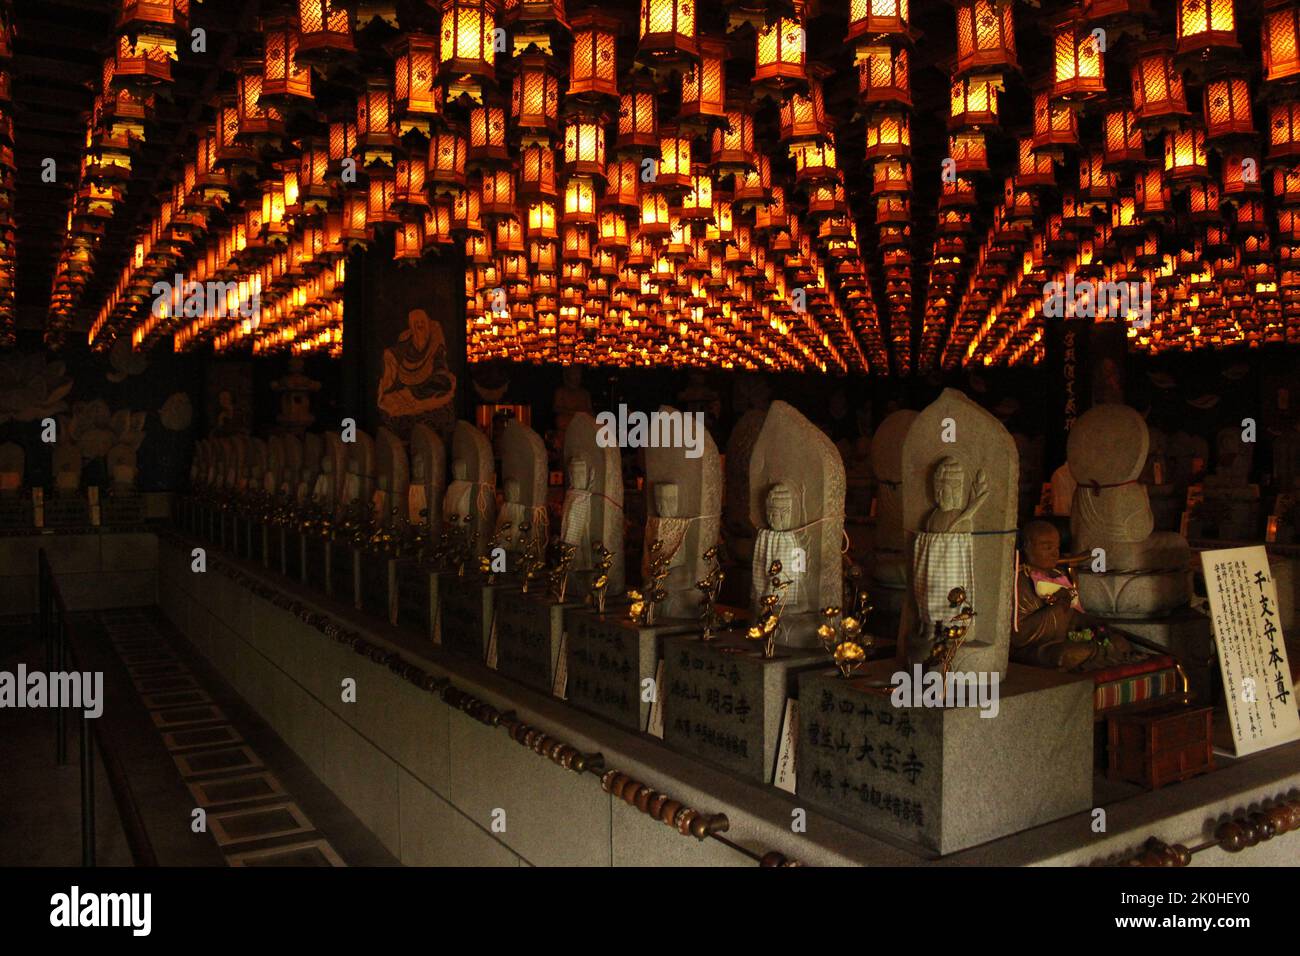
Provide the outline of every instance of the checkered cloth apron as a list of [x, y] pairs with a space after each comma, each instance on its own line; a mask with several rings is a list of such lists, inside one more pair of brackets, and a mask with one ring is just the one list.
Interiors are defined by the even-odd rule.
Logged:
[[967, 597], [967, 603], [973, 605], [973, 537], [970, 533], [952, 532], [939, 533], [921, 532], [916, 535], [913, 552], [913, 591], [920, 618], [928, 626], [948, 622], [960, 609], [951, 607], [948, 596], [954, 587], [964, 587]]
[[783, 592], [784, 604], [797, 605], [800, 599], [803, 571], [795, 568], [795, 550], [801, 547], [798, 535], [791, 531], [776, 531], [764, 528], [758, 531], [751, 568], [754, 593], [761, 595], [769, 594], [769, 569], [773, 561], [780, 561], [782, 566], [781, 579], [792, 582]]

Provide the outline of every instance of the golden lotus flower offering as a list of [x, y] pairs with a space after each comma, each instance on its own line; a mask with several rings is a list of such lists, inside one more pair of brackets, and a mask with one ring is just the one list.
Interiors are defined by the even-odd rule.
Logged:
[[866, 661], [866, 653], [863, 647], [856, 642], [846, 640], [837, 645], [834, 651], [834, 661], [839, 668], [843, 677], [847, 678]]

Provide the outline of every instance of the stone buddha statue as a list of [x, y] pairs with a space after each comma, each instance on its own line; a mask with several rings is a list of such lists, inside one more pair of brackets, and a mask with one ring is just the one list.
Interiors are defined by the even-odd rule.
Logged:
[[134, 490], [137, 477], [136, 452], [127, 446], [119, 445], [110, 449], [107, 459], [110, 474], [111, 490], [114, 494], [129, 494]]
[[812, 610], [808, 590], [803, 585], [807, 559], [803, 536], [795, 527], [795, 497], [793, 489], [787, 484], [779, 482], [771, 487], [765, 497], [765, 526], [759, 528], [756, 535], [751, 571], [752, 576], [751, 597], [756, 613], [761, 606], [760, 601], [769, 591], [769, 571], [774, 561], [781, 561], [781, 578], [790, 582], [783, 592], [785, 612], [792, 613]]
[[[533, 516], [529, 514], [529, 509], [522, 501], [522, 484], [517, 478], [506, 478], [503, 482], [504, 501], [498, 513], [494, 537], [507, 552], [518, 552], [523, 550], [525, 539], [521, 530], [523, 524], [530, 524]], [[502, 530], [508, 522], [510, 528]]]
[[1022, 532], [1022, 561], [1016, 584], [1016, 623], [1012, 637], [1011, 659], [1018, 663], [1070, 671], [1092, 671], [1135, 659], [1140, 656], [1122, 636], [1105, 632], [1102, 625], [1084, 612], [1070, 574], [1060, 566], [1060, 534], [1050, 522], [1037, 520], [1027, 523]]
[[591, 507], [592, 503], [591, 470], [587, 461], [580, 456], [573, 456], [568, 463], [568, 483], [562, 507], [561, 518], [560, 540], [575, 547], [571, 568], [575, 570], [589, 570], [592, 566]]
[[371, 508], [373, 522], [377, 525], [387, 525], [391, 516], [389, 485], [389, 479], [387, 475], [380, 474], [376, 480], [376, 488], [372, 497]]
[[448, 484], [443, 501], [443, 516], [445, 521], [463, 520], [469, 516], [471, 511], [471, 494], [473, 485], [468, 476], [468, 463], [462, 458], [453, 458], [451, 465], [452, 481]]
[[1148, 457], [1147, 425], [1137, 411], [1125, 405], [1111, 403], [1094, 406], [1077, 419], [1069, 435], [1067, 454], [1070, 468], [1078, 483], [1070, 515], [1074, 549], [1086, 553], [1098, 549], [1104, 554], [1105, 572], [1092, 572], [1090, 564], [1080, 567], [1079, 591], [1083, 607], [1088, 613], [1104, 617], [1157, 617], [1186, 604], [1190, 596], [1187, 570], [1190, 554], [1185, 538], [1172, 532], [1156, 532], [1146, 486], [1138, 482]]
[[953, 589], [960, 588], [965, 592], [967, 603], [976, 604], [974, 558], [974, 518], [989, 495], [987, 478], [982, 470], [976, 471], [968, 494], [966, 468], [953, 457], [945, 456], [935, 464], [930, 483], [930, 501], [933, 506], [925, 516], [913, 543], [913, 593], [917, 614], [916, 633], [913, 647], [924, 648], [934, 639], [936, 625], [948, 624], [962, 608], [953, 605], [949, 596]]
[[408, 487], [407, 502], [407, 516], [410, 523], [419, 526], [425, 524], [429, 517], [427, 513], [428, 505], [424, 457], [417, 456], [412, 459], [412, 478]]
[[334, 469], [334, 462], [332, 457], [327, 456], [322, 459], [320, 473], [317, 477], [312, 493], [312, 499], [319, 508], [331, 514], [336, 512], [337, 499]]
[[[691, 521], [679, 515], [679, 503], [678, 484], [670, 482], [656, 482], [652, 490], [653, 512], [647, 515], [644, 536], [645, 547], [642, 556], [641, 574], [644, 579], [648, 573], [650, 561], [649, 547], [656, 541], [662, 542], [660, 554], [666, 561], [666, 567], [669, 573], [665, 583], [667, 587], [678, 589], [683, 587], [678, 570], [687, 566], [687, 555], [683, 547]], [[689, 588], [694, 582], [687, 582], [685, 586]]]

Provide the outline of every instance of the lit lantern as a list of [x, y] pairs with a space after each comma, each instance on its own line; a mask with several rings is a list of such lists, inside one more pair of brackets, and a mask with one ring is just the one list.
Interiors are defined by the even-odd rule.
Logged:
[[568, 178], [565, 187], [563, 220], [566, 225], [593, 225], [596, 220], [596, 195], [594, 181], [587, 176], [575, 175]]
[[1055, 185], [1055, 173], [1054, 162], [1050, 153], [1034, 149], [1033, 137], [1021, 137], [1018, 142], [1018, 170], [1016, 176], [1017, 185], [1023, 187], [1051, 187]]
[[233, 95], [225, 95], [218, 100], [216, 108], [216, 121], [214, 125], [216, 144], [215, 165], [221, 168], [255, 164], [257, 158], [253, 149], [237, 139], [240, 132], [240, 111]]
[[1300, 156], [1300, 101], [1290, 100], [1275, 103], [1269, 106], [1269, 127], [1270, 145], [1268, 155], [1269, 160], [1288, 159]]
[[[833, 141], [829, 137], [822, 141], [797, 144], [790, 147], [790, 153], [795, 162], [796, 182], [802, 184], [824, 178], [834, 178], [838, 171], [836, 160], [836, 153]], [[874, 169], [878, 172], [886, 163], [878, 163]]]
[[299, 25], [298, 58], [307, 63], [326, 61], [355, 52], [351, 14], [342, 0], [298, 0]]
[[329, 164], [328, 142], [322, 138], [316, 137], [302, 140], [299, 164], [299, 189], [300, 199], [305, 211], [322, 211], [330, 198], [330, 191], [327, 179]]
[[1115, 176], [1104, 169], [1104, 151], [1094, 149], [1079, 159], [1079, 187], [1081, 195], [1090, 200], [1105, 202], [1114, 198], [1116, 190]]
[[527, 212], [527, 231], [529, 239], [538, 242], [546, 241], [551, 242], [559, 238], [556, 203], [545, 200], [541, 200], [529, 205]]
[[250, 60], [242, 63], [237, 80], [237, 106], [239, 137], [246, 139], [258, 139], [283, 135], [284, 125], [281, 115], [274, 107], [261, 105], [261, 93], [263, 80], [260, 61]]
[[1172, 182], [1177, 182], [1204, 178], [1208, 176], [1208, 169], [1205, 145], [1205, 132], [1197, 127], [1190, 126], [1165, 133], [1165, 171]]
[[629, 210], [639, 209], [639, 188], [641, 172], [640, 163], [635, 159], [629, 158], [612, 162], [607, 166], [606, 187], [602, 205]]
[[424, 157], [416, 155], [409, 158], [398, 158], [396, 162], [396, 180], [394, 203], [399, 207], [407, 207], [419, 210], [428, 205], [428, 199], [426, 193], [426, 162]]
[[1107, 169], [1118, 169], [1134, 164], [1145, 163], [1147, 158], [1144, 138], [1132, 111], [1120, 108], [1107, 111], [1103, 121], [1104, 145], [1104, 161]]
[[1104, 69], [1104, 56], [1098, 36], [1083, 29], [1072, 13], [1067, 19], [1057, 24], [1054, 39], [1054, 80], [1052, 90], [1053, 98], [1077, 100], [1090, 98], [1105, 92]]
[[558, 131], [559, 79], [550, 57], [531, 53], [518, 57], [517, 68], [512, 85], [511, 112], [515, 125], [522, 129], [545, 131], [553, 134]]
[[1204, 88], [1204, 113], [1207, 140], [1213, 140], [1236, 136], [1254, 136], [1256, 132], [1251, 115], [1251, 101], [1249, 85], [1244, 76], [1226, 76], [1207, 81]]
[[463, 190], [467, 183], [466, 166], [468, 146], [467, 141], [463, 134], [453, 128], [448, 128], [436, 132], [430, 139], [426, 175], [427, 180], [436, 191], [452, 191]]
[[1186, 116], [1188, 112], [1182, 74], [1175, 65], [1167, 44], [1159, 41], [1142, 47], [1132, 68], [1132, 83], [1134, 114], [1139, 125], [1165, 124], [1168, 120]]
[[1078, 145], [1077, 112], [1062, 102], [1053, 102], [1047, 89], [1035, 93], [1034, 102], [1033, 129], [1032, 140], [1034, 149], [1060, 155], [1066, 146]]
[[892, 49], [886, 46], [872, 46], [861, 51], [858, 61], [859, 93], [864, 102], [870, 104], [895, 104], [910, 108], [912, 104], [908, 54], [905, 48]]
[[699, 61], [691, 65], [683, 72], [681, 82], [681, 103], [680, 114], [681, 118], [721, 119], [725, 114], [725, 61], [727, 54], [726, 40], [701, 36], [698, 41]]
[[437, 82], [438, 66], [438, 40], [434, 36], [417, 33], [405, 33], [389, 48], [394, 58], [394, 108], [401, 121], [401, 133], [418, 127], [428, 133], [428, 120], [441, 115], [443, 106], [443, 86]]
[[756, 152], [754, 134], [754, 121], [752, 107], [747, 103], [733, 100], [728, 103], [726, 113], [727, 127], [714, 129], [712, 137], [711, 162], [720, 174], [752, 168], [755, 164]]
[[988, 68], [1003, 70], [1015, 69], [1018, 65], [1016, 54], [1012, 3], [1001, 0], [957, 0], [956, 11], [957, 51], [956, 72], [960, 74]]
[[[910, 113], [879, 112], [869, 117], [866, 123], [866, 146], [865, 157], [867, 161], [890, 157], [909, 157], [911, 153], [910, 138]], [[982, 143], [982, 134], [973, 134], [980, 137]], [[958, 167], [964, 169], [961, 164], [959, 159]]]
[[848, 39], [852, 41], [864, 36], [874, 37], [879, 36], [902, 38], [909, 38], [909, 0], [849, 0], [849, 18]]
[[555, 166], [555, 151], [548, 143], [532, 141], [522, 144], [519, 153], [519, 196], [525, 200], [540, 197], [558, 197], [558, 191]]
[[603, 211], [599, 214], [597, 225], [598, 242], [600, 247], [613, 250], [624, 250], [628, 248], [629, 239], [628, 235], [627, 218], [620, 212], [612, 209]]
[[1267, 0], [1261, 24], [1261, 50], [1264, 67], [1264, 80], [1269, 81], [1285, 80], [1300, 76], [1300, 5], [1293, 0]]
[[698, 54], [696, 39], [696, 13], [695, 0], [641, 0], [639, 20], [640, 39], [637, 58], [648, 63], [663, 62], [674, 63], [693, 62]]
[[147, 85], [172, 82], [171, 61], [176, 58], [176, 41], [170, 32], [141, 32], [134, 34], [123, 34], [118, 37], [115, 52], [113, 82], [118, 86]]
[[516, 214], [515, 201], [515, 177], [511, 170], [504, 168], [488, 169], [483, 171], [480, 187], [482, 197], [481, 206], [482, 212], [486, 215], [512, 216]]
[[600, 119], [587, 116], [573, 116], [568, 119], [565, 129], [564, 167], [565, 173], [601, 177], [605, 177], [605, 128]]
[[808, 95], [793, 91], [782, 103], [780, 109], [780, 137], [783, 142], [801, 139], [816, 138], [826, 134], [830, 128], [826, 119], [823, 92], [820, 79], [812, 79], [809, 84]]
[[793, 84], [800, 84], [806, 81], [806, 50], [805, 27], [800, 19], [782, 17], [763, 27], [757, 32], [756, 63], [753, 79], [755, 85], [779, 90]]
[[714, 182], [706, 165], [694, 165], [690, 174], [690, 189], [681, 197], [681, 220], [709, 220], [714, 216]]
[[907, 162], [890, 160], [877, 163], [873, 165], [873, 185], [872, 196], [879, 196], [886, 193], [897, 193], [910, 194], [912, 190], [910, 167]]
[[372, 79], [366, 82], [364, 91], [357, 97], [357, 144], [362, 154], [362, 165], [367, 168], [379, 167], [392, 170], [394, 152], [397, 146], [396, 125], [393, 118], [392, 91], [386, 79]]
[[1190, 185], [1187, 191], [1189, 215], [1191, 221], [1198, 223], [1216, 223], [1221, 221], [1222, 217], [1219, 201], [1219, 190], [1217, 185], [1211, 181], [1199, 181]]
[[496, 0], [442, 0], [439, 51], [440, 77], [448, 82], [448, 93], [454, 98], [464, 93], [476, 102], [481, 95], [482, 85], [495, 80], [495, 47], [494, 43]]
[[262, 21], [262, 32], [264, 38], [263, 79], [261, 97], [265, 101], [282, 108], [295, 102], [312, 99], [311, 69], [307, 65], [299, 66], [296, 60], [299, 38], [289, 17], [274, 17]]
[[353, 157], [357, 151], [357, 131], [355, 123], [350, 120], [335, 120], [330, 123], [329, 132], [329, 159], [331, 172], [340, 173], [343, 160]]
[[1224, 155], [1222, 166], [1222, 194], [1226, 196], [1235, 196], [1262, 193], [1262, 177], [1260, 173], [1260, 164], [1257, 157], [1244, 155], [1238, 152], [1230, 152]]
[[394, 261], [407, 261], [418, 260], [422, 257], [424, 250], [424, 233], [422, 220], [402, 221], [394, 234]]
[[692, 167], [691, 158], [691, 137], [675, 127], [667, 127], [662, 130], [659, 141], [660, 155], [657, 172], [653, 181], [653, 188], [668, 190], [684, 190], [690, 188]]
[[597, 12], [585, 12], [572, 20], [573, 38], [567, 95], [589, 98], [618, 97], [617, 68], [617, 38], [620, 23], [612, 17]]
[[1215, 49], [1235, 49], [1239, 46], [1236, 35], [1234, 0], [1177, 0], [1176, 36], [1177, 40], [1177, 52], [1180, 56], [1190, 54], [1202, 54]]
[[506, 141], [506, 133], [507, 127], [504, 106], [486, 104], [472, 108], [469, 113], [469, 160], [479, 164], [487, 162], [500, 163], [509, 161], [510, 156]]
[[629, 81], [621, 95], [616, 143], [616, 148], [634, 150], [656, 150], [660, 144], [656, 114], [656, 93], [653, 83], [646, 78], [636, 77]]
[[975, 129], [985, 126], [996, 126], [998, 122], [998, 93], [1002, 88], [1002, 76], [994, 74], [980, 74], [961, 78], [953, 82], [951, 89], [951, 115], [949, 121], [950, 129], [968, 128]]
[[1146, 218], [1158, 218], [1168, 215], [1172, 208], [1171, 191], [1167, 180], [1160, 168], [1153, 165], [1135, 175], [1135, 197], [1139, 211]]
[[985, 135], [980, 132], [962, 132], [949, 136], [949, 156], [954, 160], [957, 170], [963, 173], [989, 172]]

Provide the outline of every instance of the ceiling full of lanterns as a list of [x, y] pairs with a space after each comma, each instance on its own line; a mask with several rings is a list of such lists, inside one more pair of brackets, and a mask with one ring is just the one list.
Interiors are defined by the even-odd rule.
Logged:
[[[1087, 0], [1074, 4], [1001, 0], [624, 0], [581, 8], [572, 0], [103, 0], [113, 10], [52, 281], [44, 332], [51, 346], [78, 337], [99, 349], [126, 335], [137, 348], [340, 351], [348, 257], [361, 247], [414, 264], [435, 256], [463, 272], [469, 360], [688, 365], [883, 374], [1042, 361], [1049, 324], [1067, 319], [1127, 322], [1134, 349], [1156, 351], [1300, 341], [1300, 0]], [[13, 136], [7, 111], [12, 17], [0, 8], [0, 338], [14, 331]], [[160, 140], [155, 126], [164, 111], [182, 134]]]

